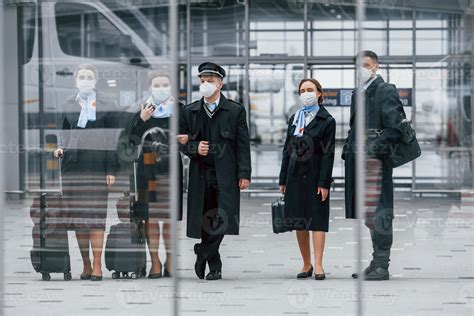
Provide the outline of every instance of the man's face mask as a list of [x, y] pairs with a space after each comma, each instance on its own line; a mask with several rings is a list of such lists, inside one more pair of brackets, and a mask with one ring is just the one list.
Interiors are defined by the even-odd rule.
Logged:
[[216, 85], [212, 83], [206, 81], [202, 83], [201, 82], [199, 89], [199, 93], [200, 91], [201, 95], [207, 98], [213, 95], [218, 89]]
[[375, 69], [375, 66], [370, 69], [364, 67], [360, 67], [358, 72], [359, 84], [361, 84], [361, 85], [365, 83], [375, 74], [373, 70]]

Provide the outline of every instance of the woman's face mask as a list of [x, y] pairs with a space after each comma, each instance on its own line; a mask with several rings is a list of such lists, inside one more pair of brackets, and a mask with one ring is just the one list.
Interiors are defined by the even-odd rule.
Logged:
[[90, 94], [94, 91], [96, 84], [96, 79], [94, 74], [91, 70], [85, 69], [81, 69], [78, 73], [76, 79], [76, 86], [81, 94], [86, 95]]
[[151, 92], [155, 103], [162, 103], [168, 99], [171, 95], [171, 87], [169, 86], [167, 87], [152, 87]]
[[95, 82], [94, 80], [90, 80], [84, 79], [86, 80], [78, 80], [76, 81], [76, 85], [79, 90], [81, 94], [90, 94], [94, 91], [95, 87]]
[[300, 101], [303, 106], [307, 106], [316, 105], [318, 102], [318, 98], [316, 94], [316, 92], [303, 92], [305, 93], [301, 93], [299, 97], [300, 99]]
[[169, 78], [165, 76], [159, 76], [154, 78], [151, 82], [150, 89], [153, 99], [154, 103], [157, 104], [163, 103], [165, 101], [171, 96], [172, 92]]

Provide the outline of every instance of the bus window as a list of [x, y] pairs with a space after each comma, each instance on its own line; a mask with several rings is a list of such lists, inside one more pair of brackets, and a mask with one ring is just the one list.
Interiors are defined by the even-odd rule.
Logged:
[[24, 64], [28, 63], [31, 59], [33, 54], [34, 42], [36, 22], [36, 7], [33, 5], [24, 5], [21, 10], [22, 14], [23, 24], [23, 44], [24, 49], [22, 63]]

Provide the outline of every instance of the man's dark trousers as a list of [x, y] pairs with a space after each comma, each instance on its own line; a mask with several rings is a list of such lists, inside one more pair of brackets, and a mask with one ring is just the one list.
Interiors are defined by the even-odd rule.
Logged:
[[224, 236], [222, 232], [222, 226], [223, 224], [222, 219], [218, 214], [218, 202], [219, 190], [215, 167], [211, 165], [205, 165], [205, 190], [203, 214], [201, 232], [201, 243], [199, 247], [198, 254], [208, 262], [210, 271], [217, 271], [221, 272], [222, 264], [219, 252], [219, 248]]

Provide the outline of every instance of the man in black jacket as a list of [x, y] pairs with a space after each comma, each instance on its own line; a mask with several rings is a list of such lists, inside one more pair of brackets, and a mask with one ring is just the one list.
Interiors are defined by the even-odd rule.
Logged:
[[221, 92], [225, 75], [225, 70], [217, 64], [208, 62], [201, 64], [198, 68], [200, 80], [200, 91], [202, 98], [184, 107], [180, 122], [180, 132], [189, 138], [186, 144], [181, 143], [181, 149], [190, 159], [187, 213], [187, 236], [193, 238], [201, 238], [201, 243], [195, 244], [194, 251], [197, 256], [195, 266], [195, 272], [199, 278], [203, 280], [207, 261], [210, 271], [206, 277], [207, 281], [221, 279], [222, 264], [219, 252], [219, 247], [225, 235], [238, 235], [239, 231], [240, 211], [240, 191], [249, 188], [251, 174], [250, 143], [245, 110], [243, 106], [236, 102], [226, 99]]
[[[393, 239], [392, 221], [393, 217], [393, 188], [392, 169], [384, 160], [384, 156], [390, 154], [391, 148], [401, 140], [401, 134], [397, 128], [405, 116], [402, 104], [395, 86], [384, 82], [381, 76], [376, 74], [379, 67], [378, 57], [373, 51], [362, 51], [362, 64], [358, 72], [358, 80], [359, 86], [353, 95], [351, 105], [350, 128], [343, 150], [342, 157], [345, 161], [345, 196], [346, 218], [356, 218], [355, 209], [355, 177], [356, 133], [354, 127], [356, 104], [356, 93], [365, 93], [366, 132], [367, 136], [383, 128], [384, 133], [374, 141], [370, 141], [370, 135], [367, 142], [366, 163], [366, 184], [365, 193], [366, 197], [365, 224], [370, 230], [373, 249], [373, 258], [369, 266], [364, 271], [364, 279], [369, 280], [389, 280], [389, 274], [388, 270], [390, 259], [390, 251]], [[357, 278], [357, 272], [351, 276]], [[378, 106], [380, 111], [375, 110]], [[381, 116], [376, 118], [377, 113]]]

